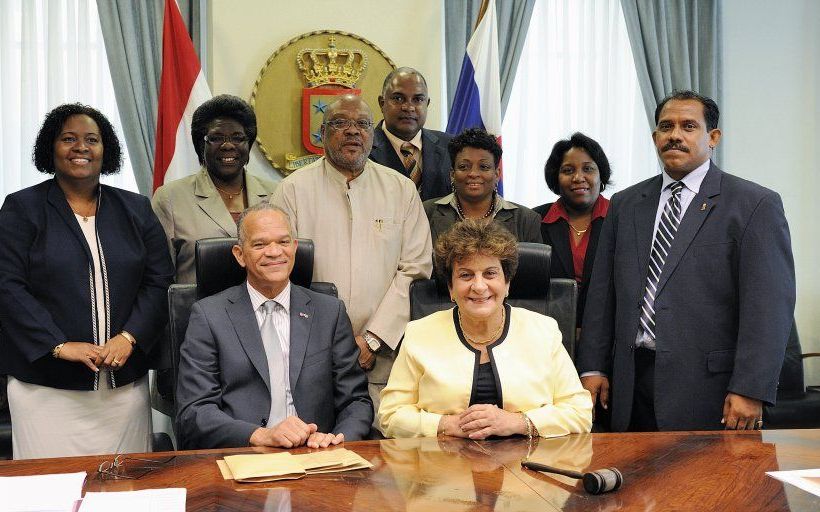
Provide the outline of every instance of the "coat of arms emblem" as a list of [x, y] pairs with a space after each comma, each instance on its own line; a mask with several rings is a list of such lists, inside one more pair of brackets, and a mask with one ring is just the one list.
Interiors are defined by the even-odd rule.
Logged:
[[338, 95], [351, 93], [363, 95], [373, 109], [377, 108], [377, 100], [384, 77], [395, 67], [392, 61], [377, 47], [368, 41], [355, 35], [338, 31], [316, 31], [294, 38], [277, 50], [266, 62], [254, 87], [251, 103], [257, 113], [259, 148], [270, 164], [285, 175], [320, 158], [324, 151], [321, 140], [320, 128], [325, 111]]

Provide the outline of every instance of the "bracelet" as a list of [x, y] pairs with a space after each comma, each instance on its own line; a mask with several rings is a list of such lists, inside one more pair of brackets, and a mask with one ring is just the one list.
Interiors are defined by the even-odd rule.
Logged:
[[128, 332], [124, 330], [119, 333], [119, 334], [125, 338], [132, 345], [130, 346], [134, 346], [136, 345], [136, 341], [134, 337]]
[[527, 438], [531, 441], [533, 437], [533, 425], [531, 421], [527, 415], [521, 411], [521, 415], [525, 425]]
[[61, 343], [54, 347], [52, 351], [52, 356], [55, 358], [59, 359], [59, 354], [65, 343]]

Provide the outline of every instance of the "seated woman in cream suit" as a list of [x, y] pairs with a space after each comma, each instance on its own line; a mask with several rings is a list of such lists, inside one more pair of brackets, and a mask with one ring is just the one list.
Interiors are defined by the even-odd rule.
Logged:
[[409, 323], [386, 388], [382, 392], [378, 414], [380, 427], [387, 437], [409, 437], [446, 435], [473, 439], [520, 434], [530, 436], [551, 437], [590, 431], [592, 404], [589, 393], [583, 389], [573, 364], [562, 344], [561, 332], [552, 318], [504, 303], [517, 266], [517, 246], [515, 236], [495, 222], [467, 219], [456, 224], [436, 241], [435, 266], [441, 278], [446, 280], [455, 307]]
[[191, 137], [202, 167], [199, 173], [172, 182], [157, 189], [153, 197], [152, 206], [166, 233], [176, 268], [176, 283], [195, 283], [194, 250], [196, 241], [205, 238], [237, 236], [236, 221], [244, 209], [265, 200], [275, 187], [273, 182], [248, 174], [245, 169], [257, 132], [256, 117], [250, 106], [240, 98], [228, 95], [219, 95], [197, 107], [192, 120]]

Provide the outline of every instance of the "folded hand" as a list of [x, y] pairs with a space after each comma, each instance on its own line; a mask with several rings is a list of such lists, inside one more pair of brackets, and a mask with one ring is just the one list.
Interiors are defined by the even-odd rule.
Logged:
[[85, 342], [65, 342], [59, 352], [58, 358], [63, 360], [81, 363], [88, 367], [92, 372], [99, 372], [98, 364], [99, 355], [103, 348], [94, 344]]
[[501, 436], [507, 436], [515, 434], [522, 434], [526, 432], [526, 425], [521, 414], [508, 412], [494, 405], [484, 404], [474, 404], [459, 415], [459, 426], [466, 433], [470, 439], [484, 439], [492, 435]]

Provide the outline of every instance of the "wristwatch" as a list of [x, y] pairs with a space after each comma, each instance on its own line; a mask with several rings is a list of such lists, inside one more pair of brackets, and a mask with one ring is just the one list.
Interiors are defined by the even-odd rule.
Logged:
[[363, 337], [367, 345], [369, 350], [373, 353], [377, 353], [381, 349], [382, 345], [381, 340], [368, 331], [364, 332]]

